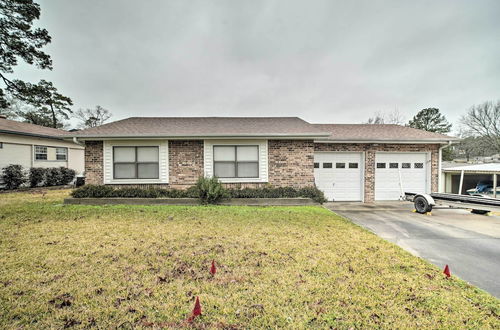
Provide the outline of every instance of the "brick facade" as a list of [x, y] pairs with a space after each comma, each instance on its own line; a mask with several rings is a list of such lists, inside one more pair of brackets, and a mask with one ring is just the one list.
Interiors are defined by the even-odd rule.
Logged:
[[169, 140], [169, 185], [175, 188], [185, 188], [194, 185], [198, 178], [203, 175], [204, 156], [203, 151], [204, 145], [203, 141], [197, 140]]
[[431, 191], [438, 191], [438, 177], [439, 149], [439, 145], [435, 144], [358, 144], [316, 143], [315, 146], [315, 151], [342, 151], [363, 152], [365, 153], [364, 176], [364, 201], [370, 203], [374, 201], [375, 195], [375, 156], [376, 152], [431, 152]]
[[268, 140], [269, 178], [269, 184], [276, 186], [290, 186], [300, 188], [314, 185], [314, 143], [312, 140], [308, 141], [302, 140]]
[[[269, 183], [237, 183], [225, 184], [226, 187], [261, 187], [269, 184], [277, 187], [282, 186], [305, 187], [314, 185], [314, 151], [349, 151], [365, 153], [364, 176], [364, 202], [373, 202], [375, 191], [375, 153], [379, 151], [392, 152], [431, 152], [431, 191], [438, 191], [438, 171], [439, 145], [435, 144], [363, 144], [315, 143], [311, 140], [268, 140], [268, 169]], [[199, 176], [203, 175], [203, 141], [197, 140], [170, 140], [169, 145], [169, 184], [154, 185], [165, 187], [169, 186], [175, 188], [186, 188], [194, 184]], [[91, 184], [103, 184], [103, 141], [87, 141], [85, 149], [85, 161], [86, 183]], [[154, 186], [153, 185], [138, 185], [129, 185], [130, 186]]]
[[85, 179], [87, 184], [103, 184], [103, 141], [85, 141], [85, 173], [86, 177]]
[[[312, 140], [307, 141], [301, 140], [268, 140], [268, 161], [269, 183], [233, 183], [225, 184], [226, 187], [260, 187], [265, 185], [303, 187], [314, 185], [314, 173], [313, 169], [314, 151], [314, 144]], [[194, 184], [199, 176], [203, 175], [203, 164], [204, 160], [203, 149], [203, 141], [197, 140], [169, 140], [169, 185], [161, 184], [156, 186], [179, 188], [186, 188]], [[103, 141], [89, 141], [86, 144], [85, 157], [86, 183], [91, 184], [103, 184]], [[114, 185], [119, 187], [132, 186], [148, 187], [153, 185], [137, 184], [139, 185]]]

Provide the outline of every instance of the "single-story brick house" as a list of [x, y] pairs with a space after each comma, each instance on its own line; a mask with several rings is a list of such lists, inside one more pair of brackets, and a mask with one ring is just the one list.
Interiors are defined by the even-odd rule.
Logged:
[[302, 187], [315, 185], [324, 192], [329, 200], [372, 202], [376, 200], [398, 200], [402, 190], [420, 192], [437, 191], [439, 186], [441, 150], [456, 140], [448, 136], [396, 125], [375, 125], [311, 124], [296, 117], [133, 117], [92, 128], [75, 132], [71, 136], [75, 142], [85, 143], [85, 164], [86, 182], [90, 184], [163, 186], [183, 188], [193, 185], [199, 176], [218, 176], [222, 182], [229, 186], [255, 187], [264, 185]]

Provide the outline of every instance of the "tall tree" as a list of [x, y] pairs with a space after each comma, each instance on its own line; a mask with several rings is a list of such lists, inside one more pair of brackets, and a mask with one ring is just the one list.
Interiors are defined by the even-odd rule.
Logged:
[[59, 93], [52, 83], [42, 80], [38, 83], [34, 84], [17, 79], [12, 79], [7, 76], [14, 73], [14, 67], [18, 65], [19, 58], [27, 63], [41, 69], [52, 69], [52, 61], [49, 55], [40, 49], [52, 41], [47, 29], [33, 28], [33, 22], [40, 18], [40, 6], [31, 0], [0, 0], [0, 80], [5, 87], [0, 88], [0, 108], [8, 108], [9, 104], [7, 95], [31, 104], [36, 107], [40, 107], [39, 111], [42, 112], [50, 110], [52, 119], [49, 126], [57, 127], [59, 118], [68, 118], [71, 111], [68, 107], [72, 105], [71, 99]]
[[500, 100], [495, 103], [490, 101], [477, 105], [471, 107], [468, 111], [466, 115], [461, 118], [460, 122], [467, 130], [470, 136], [481, 137], [498, 152], [500, 152]]
[[431, 132], [434, 132], [443, 134], [450, 133], [452, 125], [448, 122], [445, 116], [440, 113], [439, 109], [435, 108], [427, 108], [420, 111], [409, 121], [407, 126]]
[[104, 124], [108, 120], [113, 116], [110, 111], [98, 105], [94, 108], [80, 109], [76, 112], [74, 116], [79, 120], [78, 126], [77, 127], [82, 129], [96, 127]]

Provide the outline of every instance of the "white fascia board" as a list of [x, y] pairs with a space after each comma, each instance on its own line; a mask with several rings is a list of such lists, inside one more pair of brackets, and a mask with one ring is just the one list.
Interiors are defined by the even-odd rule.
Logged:
[[314, 143], [335, 144], [372, 144], [376, 143], [381, 144], [447, 144], [451, 142], [453, 144], [459, 141], [455, 139], [451, 139], [449, 140], [314, 140]]

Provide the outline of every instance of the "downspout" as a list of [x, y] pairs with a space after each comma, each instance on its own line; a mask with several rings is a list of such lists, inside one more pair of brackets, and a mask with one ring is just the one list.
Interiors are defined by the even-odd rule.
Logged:
[[85, 146], [85, 144], [79, 141], [78, 141], [77, 137], [73, 137], [73, 141], [74, 143], [79, 145], [81, 146]]
[[438, 158], [438, 192], [441, 192], [442, 176], [442, 150], [447, 147], [451, 146], [452, 142], [453, 141], [448, 141], [448, 144], [439, 147], [438, 156], [439, 160]]

